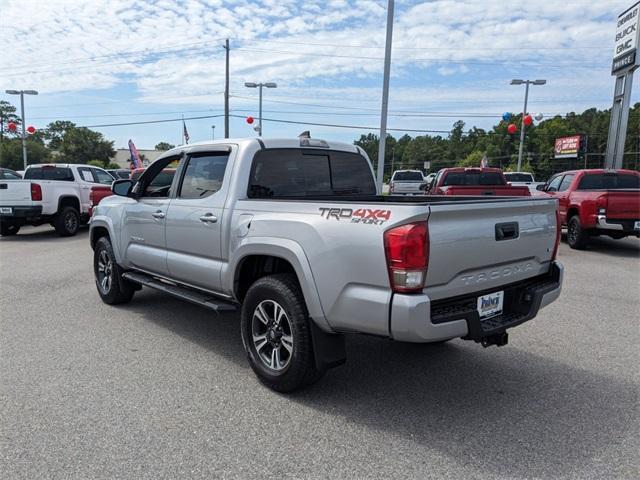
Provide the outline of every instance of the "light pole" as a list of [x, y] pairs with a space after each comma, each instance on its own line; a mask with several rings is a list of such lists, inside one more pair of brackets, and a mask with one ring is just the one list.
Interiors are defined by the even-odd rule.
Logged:
[[252, 88], [259, 88], [259, 122], [257, 127], [258, 135], [262, 137], [262, 87], [271, 88], [277, 88], [277, 84], [272, 82], [260, 83], [249, 82], [245, 82], [245, 87]]
[[213, 125], [211, 126], [212, 130], [212, 140], [216, 139], [215, 138], [215, 125]]
[[5, 90], [5, 93], [12, 95], [20, 95], [21, 111], [21, 121], [22, 125], [21, 134], [22, 141], [23, 163], [23, 167], [26, 171], [27, 163], [26, 135], [26, 130], [24, 108], [24, 95], [38, 95], [38, 92], [34, 90]]
[[514, 79], [509, 83], [512, 85], [520, 85], [525, 84], [525, 90], [524, 107], [521, 122], [521, 126], [520, 141], [518, 159], [517, 170], [520, 171], [522, 162], [524, 142], [525, 130], [525, 124], [524, 119], [526, 115], [527, 109], [528, 95], [529, 89], [529, 85], [542, 85], [546, 84], [546, 79], [526, 80], [518, 79]]

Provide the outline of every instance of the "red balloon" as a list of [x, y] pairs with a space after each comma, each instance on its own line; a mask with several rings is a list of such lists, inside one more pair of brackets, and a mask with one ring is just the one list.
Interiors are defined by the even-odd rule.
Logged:
[[508, 125], [507, 130], [509, 134], [513, 134], [517, 131], [517, 127], [514, 123]]
[[27, 127], [26, 131], [30, 134], [34, 134], [36, 132], [36, 128], [34, 126], [31, 126]]
[[9, 131], [11, 132], [15, 132], [17, 130], [17, 126], [16, 123], [12, 122], [9, 122], [7, 126]]
[[252, 116], [248, 116], [246, 119], [246, 121], [248, 124], [252, 124], [254, 122], [254, 118]]
[[527, 114], [524, 118], [524, 123], [526, 126], [530, 126], [533, 122], [533, 119], [531, 115]]

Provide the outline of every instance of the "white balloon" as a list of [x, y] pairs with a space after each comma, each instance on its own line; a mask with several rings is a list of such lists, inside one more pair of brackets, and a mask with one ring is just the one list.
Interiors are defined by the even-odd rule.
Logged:
[[536, 121], [539, 121], [543, 119], [544, 117], [542, 113], [536, 113], [534, 117]]

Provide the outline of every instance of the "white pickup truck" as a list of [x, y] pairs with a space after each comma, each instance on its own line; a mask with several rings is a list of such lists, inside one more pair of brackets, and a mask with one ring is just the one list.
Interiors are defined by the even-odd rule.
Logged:
[[114, 178], [104, 170], [90, 165], [74, 164], [37, 164], [27, 166], [22, 180], [0, 181], [0, 235], [5, 236], [16, 235], [23, 225], [35, 226], [50, 223], [60, 236], [72, 236], [76, 234], [79, 226], [90, 219], [91, 202], [89, 198], [91, 187], [97, 184], [111, 184]]

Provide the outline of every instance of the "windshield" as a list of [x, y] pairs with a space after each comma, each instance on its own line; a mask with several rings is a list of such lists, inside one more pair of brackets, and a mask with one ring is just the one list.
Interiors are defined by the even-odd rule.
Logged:
[[604, 173], [600, 174], [588, 174], [581, 178], [578, 190], [589, 190], [612, 189], [635, 189], [640, 188], [640, 175], [609, 173]]
[[510, 182], [533, 182], [534, 180], [531, 174], [523, 173], [505, 173], [504, 176], [505, 176], [507, 181]]
[[491, 172], [482, 172], [472, 171], [470, 172], [451, 172], [444, 178], [443, 186], [459, 186], [488, 185], [504, 185], [503, 179], [501, 173]]
[[393, 179], [395, 181], [419, 181], [421, 182], [425, 180], [420, 172], [406, 171], [399, 172], [395, 172]]

